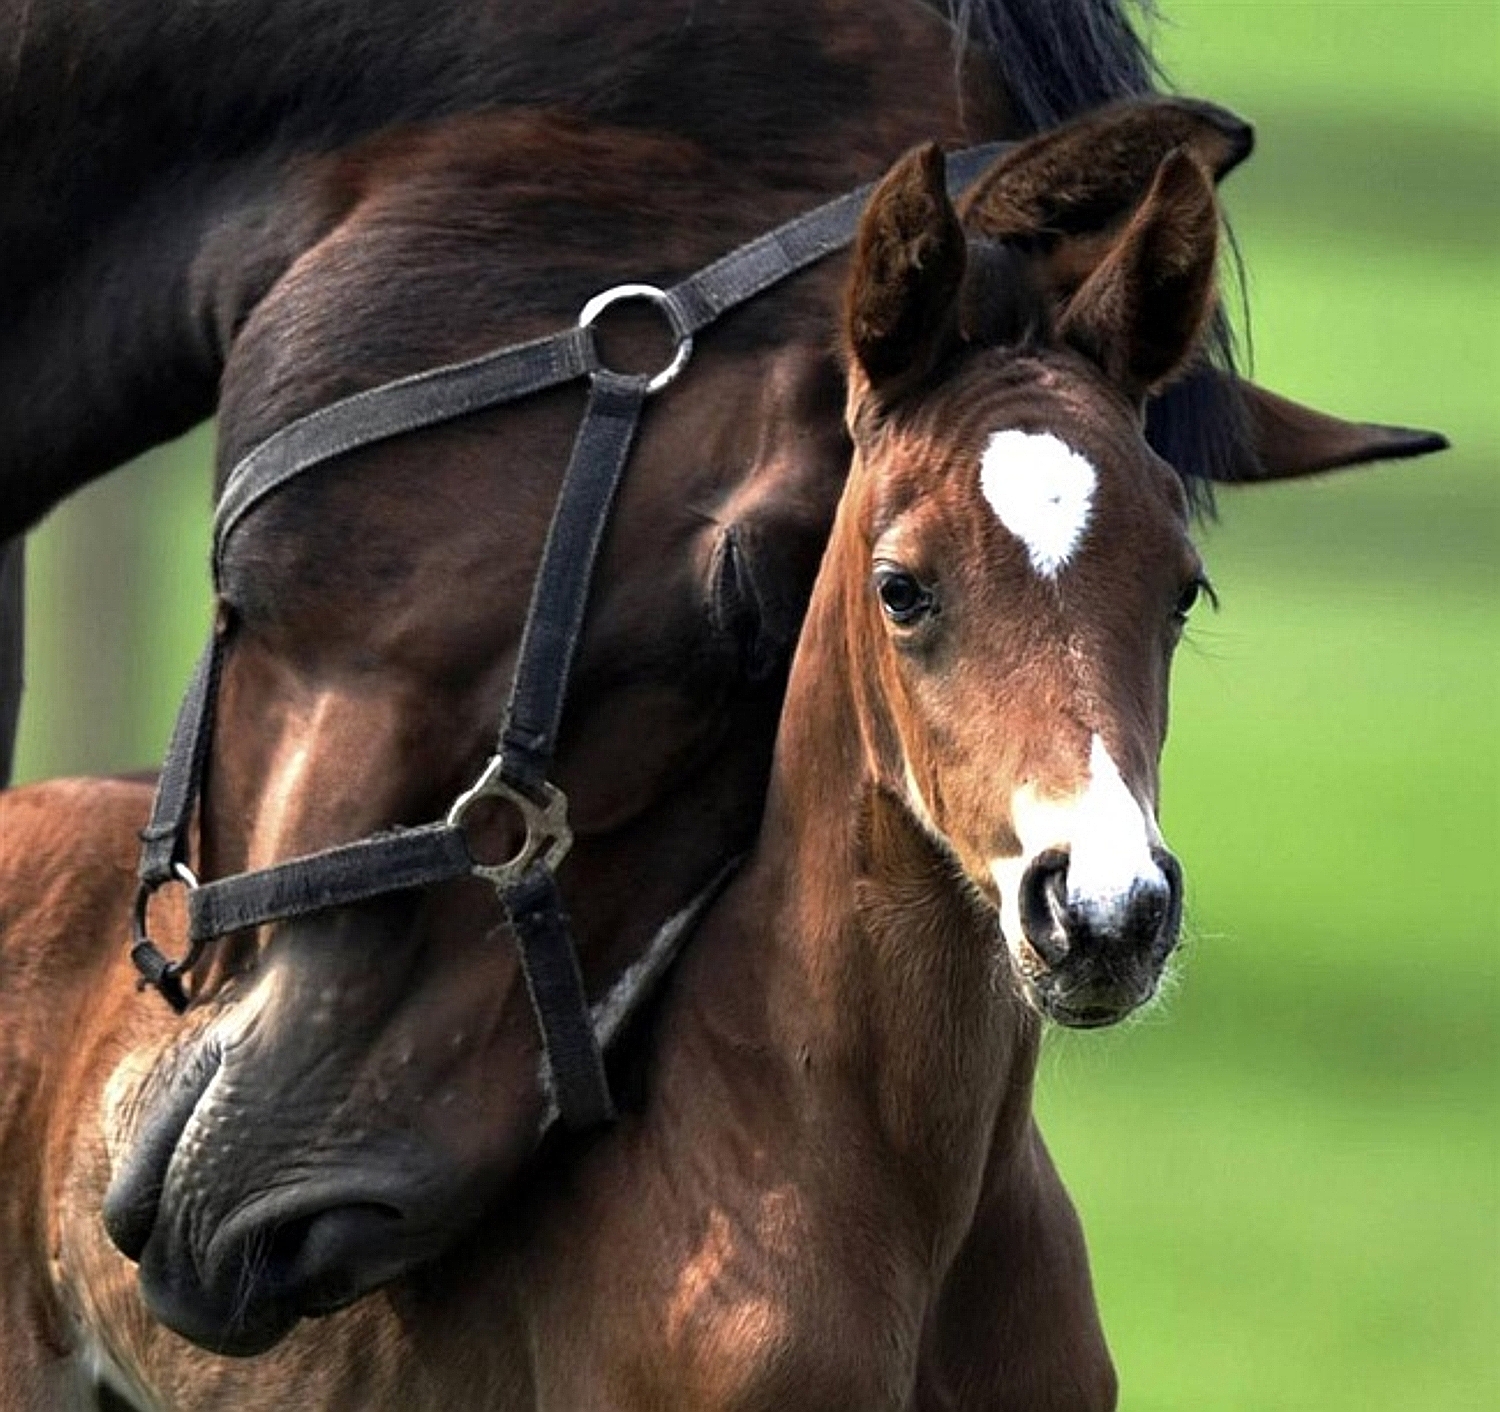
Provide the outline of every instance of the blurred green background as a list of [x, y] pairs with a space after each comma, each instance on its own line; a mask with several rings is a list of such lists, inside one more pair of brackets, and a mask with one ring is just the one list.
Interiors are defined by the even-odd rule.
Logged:
[[[1200, 611], [1179, 659], [1163, 821], [1189, 872], [1189, 940], [1174, 993], [1147, 1018], [1118, 1033], [1052, 1037], [1043, 1070], [1042, 1121], [1086, 1224], [1126, 1410], [1500, 1409], [1500, 983], [1500, 594], [1500, 8], [1494, 3], [1295, 3], [1165, 0], [1155, 46], [1176, 86], [1234, 107], [1258, 125], [1258, 152], [1225, 190], [1248, 266], [1257, 378], [1340, 414], [1443, 429], [1457, 448], [1441, 458], [1221, 497], [1222, 524], [1201, 535], [1223, 611]], [[29, 684], [18, 760], [21, 778], [154, 764], [205, 626], [209, 439], [202, 431], [73, 500], [31, 540]]]

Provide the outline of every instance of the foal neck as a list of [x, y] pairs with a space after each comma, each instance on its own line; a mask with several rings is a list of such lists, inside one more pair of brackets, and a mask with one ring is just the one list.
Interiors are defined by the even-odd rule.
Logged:
[[931, 1192], [935, 1183], [974, 1181], [991, 1150], [1025, 1142], [1040, 1026], [1012, 989], [995, 913], [968, 887], [952, 857], [909, 811], [894, 786], [889, 720], [865, 638], [861, 594], [867, 591], [866, 551], [852, 524], [847, 492], [814, 592], [789, 683], [754, 876], [770, 879], [776, 905], [759, 913], [771, 918], [767, 993], [791, 1014], [810, 1001], [811, 1031], [786, 1036], [807, 1056], [826, 1058], [823, 1081], [857, 1096], [885, 1148], [920, 1163], [912, 1175]]

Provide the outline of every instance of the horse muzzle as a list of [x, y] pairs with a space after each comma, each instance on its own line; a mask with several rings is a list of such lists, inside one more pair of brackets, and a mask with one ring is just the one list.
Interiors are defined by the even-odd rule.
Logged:
[[[474, 1215], [495, 1171], [478, 1160], [465, 1166], [438, 1132], [421, 1129], [422, 1108], [386, 1110], [366, 1091], [360, 1101], [344, 1097], [367, 1054], [324, 1054], [333, 1081], [320, 1087], [318, 1073], [282, 1048], [259, 1052], [248, 1043], [223, 1044], [212, 1027], [150, 1074], [114, 1144], [112, 1178], [103, 1203], [104, 1226], [118, 1250], [138, 1265], [141, 1297], [153, 1316], [190, 1341], [217, 1354], [253, 1355], [271, 1348], [300, 1320], [330, 1314], [435, 1257]], [[314, 1042], [326, 1037], [318, 1023], [303, 1021]], [[504, 1171], [518, 1164], [507, 1149], [498, 1155]]]
[[1092, 1028], [1112, 1024], [1153, 998], [1167, 959], [1177, 944], [1182, 912], [1182, 870], [1176, 858], [1162, 847], [1151, 848], [1153, 868], [1130, 879], [1127, 885], [1108, 892], [1080, 892], [1070, 881], [1070, 852], [1064, 848], [1048, 849], [1033, 859], [1021, 878], [1019, 893], [1020, 939], [1012, 946], [1029, 998], [1046, 1017], [1071, 1028]]

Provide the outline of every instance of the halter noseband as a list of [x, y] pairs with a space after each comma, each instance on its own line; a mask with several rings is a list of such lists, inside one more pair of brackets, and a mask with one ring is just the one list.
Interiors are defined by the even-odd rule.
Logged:
[[[180, 1013], [189, 1003], [182, 979], [217, 936], [473, 874], [492, 882], [519, 945], [523, 970], [541, 1034], [557, 1109], [570, 1128], [585, 1128], [614, 1115], [597, 1031], [614, 1029], [591, 1014], [554, 874], [571, 846], [566, 798], [548, 777], [598, 550], [645, 401], [677, 378], [691, 357], [694, 335], [731, 309], [849, 243], [872, 187], [867, 184], [750, 242], [668, 289], [638, 284], [619, 285], [588, 300], [573, 329], [396, 380], [336, 402], [286, 425], [253, 449], [230, 471], [215, 512], [213, 565], [217, 582], [229, 538], [248, 513], [295, 477], [353, 449], [523, 398], [564, 383], [587, 379], [590, 393], [548, 531], [496, 750], [442, 821], [389, 832], [200, 885], [188, 867], [190, 825], [206, 767], [225, 634], [215, 631], [195, 670], [174, 725], [148, 825], [143, 831], [131, 955], [142, 979]], [[664, 315], [676, 343], [671, 361], [654, 375], [617, 373], [600, 362], [592, 326], [606, 307], [625, 299], [644, 299]], [[526, 835], [515, 855], [498, 863], [478, 860], [468, 846], [464, 824], [477, 803], [498, 797], [518, 810]], [[149, 937], [147, 913], [153, 893], [173, 880], [187, 887], [188, 952], [170, 961]], [[948, 187], [955, 196], [1010, 144], [998, 143], [964, 150], [948, 159]], [[657, 934], [674, 952], [730, 873], [725, 869]]]

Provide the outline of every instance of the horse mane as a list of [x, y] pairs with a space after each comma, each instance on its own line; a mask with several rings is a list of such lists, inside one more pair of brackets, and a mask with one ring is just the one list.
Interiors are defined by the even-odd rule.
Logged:
[[[1092, 107], [1152, 91], [1164, 78], [1130, 19], [1132, 9], [1149, 22], [1158, 12], [1153, 0], [942, 0], [955, 34], [955, 56], [971, 45], [986, 57], [1009, 96], [1015, 122], [1026, 131], [1043, 130]], [[1252, 479], [1256, 461], [1238, 380], [1235, 336], [1221, 305], [1205, 334], [1203, 362], [1150, 403], [1146, 433], [1152, 447], [1179, 471], [1195, 514], [1208, 519], [1214, 516], [1213, 483]], [[1226, 230], [1230, 287], [1243, 291], [1242, 264], [1232, 233]]]
[[[1150, 91], [1158, 71], [1120, 0], [945, 0], [946, 9], [960, 46], [973, 45], [988, 58], [1009, 95], [1015, 118], [1029, 131], [1040, 131], [1095, 106]], [[1155, 0], [1135, 0], [1134, 6], [1148, 19], [1155, 14]]]

